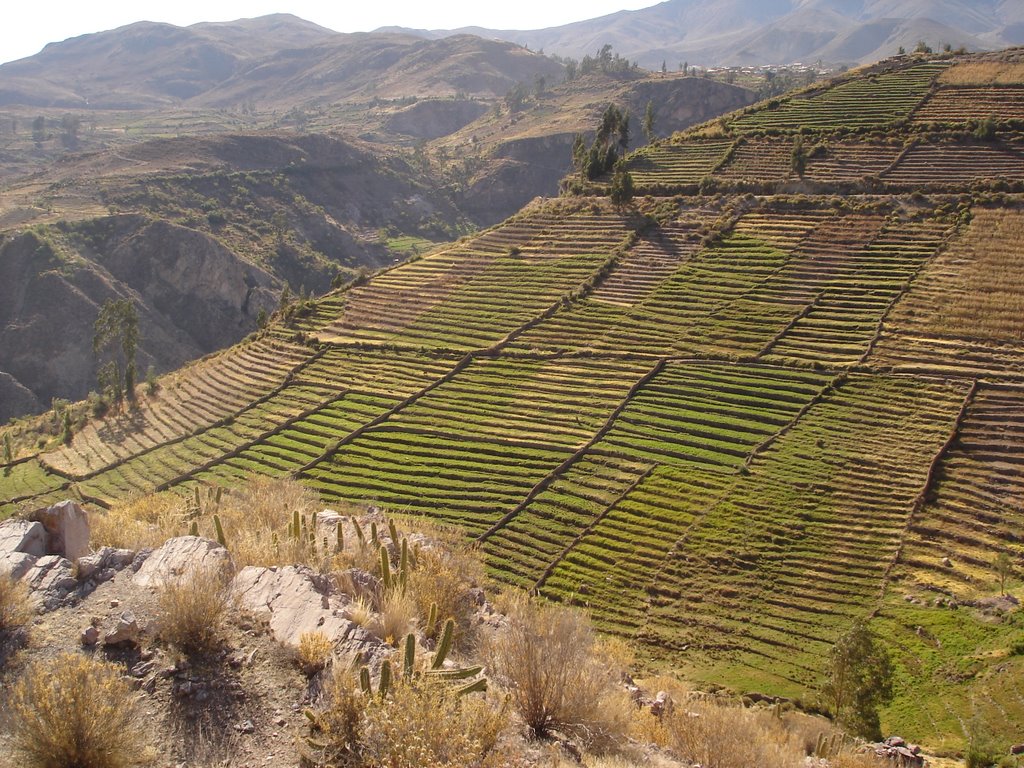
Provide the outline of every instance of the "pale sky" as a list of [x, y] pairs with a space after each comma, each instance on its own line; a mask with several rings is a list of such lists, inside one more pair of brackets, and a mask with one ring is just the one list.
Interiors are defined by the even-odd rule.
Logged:
[[14, 0], [6, 3], [0, 24], [0, 63], [36, 54], [45, 44], [88, 33], [111, 29], [142, 20], [166, 22], [182, 26], [204, 21], [225, 21], [280, 12], [290, 13], [339, 32], [369, 31], [382, 26], [394, 25], [414, 28], [445, 29], [466, 26], [480, 26], [495, 29], [536, 29], [591, 18], [626, 9], [638, 9], [655, 4], [657, 0], [479, 0], [473, 2], [446, 2], [442, 0], [300, 0], [166, 0], [160, 2], [137, 0], [133, 2], [97, 0]]

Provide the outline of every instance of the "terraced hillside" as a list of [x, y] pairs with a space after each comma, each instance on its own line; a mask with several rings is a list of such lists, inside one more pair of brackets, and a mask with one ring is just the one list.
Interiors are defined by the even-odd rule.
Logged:
[[[237, 482], [252, 473], [296, 476], [332, 503], [363, 502], [457, 526], [483, 549], [494, 579], [589, 608], [603, 630], [632, 640], [652, 667], [670, 666], [704, 683], [812, 703], [830, 645], [856, 618], [869, 617], [898, 660], [897, 699], [883, 715], [885, 727], [952, 752], [980, 728], [1008, 738], [1024, 719], [1024, 617], [1011, 597], [1024, 597], [1024, 283], [1024, 105], [989, 93], [994, 108], [981, 119], [963, 88], [1012, 91], [1024, 82], [1005, 82], [1024, 52], [997, 55], [895, 60], [821, 88], [772, 101], [634, 153], [627, 162], [640, 196], [618, 208], [603, 197], [601, 180], [584, 196], [537, 202], [502, 224], [319, 300], [294, 306], [246, 343], [166, 377], [134, 406], [90, 422], [59, 449], [34, 453], [40, 433], [23, 424], [7, 428], [12, 460], [0, 472], [4, 514], [73, 493], [102, 508], [138, 493]], [[1008, 554], [1016, 568], [1002, 597], [994, 561]]]

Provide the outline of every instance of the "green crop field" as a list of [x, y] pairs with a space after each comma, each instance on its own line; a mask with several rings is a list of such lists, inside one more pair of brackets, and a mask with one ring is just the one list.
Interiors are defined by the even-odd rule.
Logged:
[[627, 205], [610, 204], [605, 178], [584, 186], [587, 193], [536, 202], [508, 221], [316, 299], [243, 344], [164, 377], [134, 405], [88, 421], [60, 448], [36, 454], [23, 447], [0, 471], [0, 516], [75, 494], [99, 508], [151, 490], [238, 483], [255, 473], [298, 478], [331, 503], [365, 504], [455, 527], [480, 548], [492, 580], [588, 609], [601, 630], [628, 639], [650, 670], [672, 669], [701, 684], [813, 703], [831, 644], [858, 618], [868, 618], [895, 658], [897, 699], [883, 713], [883, 727], [952, 752], [962, 748], [974, 723], [1008, 738], [1024, 719], [1024, 662], [1019, 654], [1024, 615], [1001, 595], [993, 563], [1003, 553], [1016, 565], [1006, 591], [1024, 600], [1024, 114], [1023, 83], [1003, 83], [998, 53], [973, 56], [907, 56], [759, 105], [633, 152], [626, 160], [637, 194]]

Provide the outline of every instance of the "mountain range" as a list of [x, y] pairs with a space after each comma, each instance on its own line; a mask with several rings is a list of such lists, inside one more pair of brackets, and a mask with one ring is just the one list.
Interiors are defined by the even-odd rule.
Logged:
[[433, 39], [462, 32], [510, 41], [549, 53], [578, 58], [593, 53], [607, 43], [625, 57], [649, 68], [678, 68], [685, 62], [701, 66], [760, 65], [821, 62], [832, 65], [869, 63], [895, 54], [901, 46], [911, 51], [920, 40], [936, 48], [948, 44], [954, 48], [991, 49], [1024, 43], [1024, 4], [1016, 0], [669, 0], [645, 9], [619, 12], [601, 17], [550, 28], [533, 30], [497, 30], [472, 27], [446, 31], [400, 30]]

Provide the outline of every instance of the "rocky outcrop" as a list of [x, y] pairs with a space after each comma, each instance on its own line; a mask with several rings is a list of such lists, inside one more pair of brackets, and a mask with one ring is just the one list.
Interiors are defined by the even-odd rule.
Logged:
[[37, 412], [42, 409], [37, 397], [13, 376], [5, 371], [0, 370], [0, 424], [10, 419], [23, 414]]
[[239, 572], [234, 581], [234, 590], [240, 606], [266, 619], [274, 639], [285, 645], [297, 648], [302, 634], [320, 631], [331, 641], [339, 655], [372, 666], [391, 653], [391, 648], [364, 629], [349, 620], [343, 610], [349, 599], [336, 588], [330, 577], [315, 572], [304, 566], [279, 567], [246, 567]]
[[93, 327], [102, 305], [109, 300], [130, 299], [139, 315], [140, 340], [137, 368], [144, 373], [151, 364], [159, 373], [236, 342], [255, 329], [259, 309], [273, 310], [280, 284], [271, 274], [246, 262], [209, 235], [185, 227], [136, 215], [121, 215], [70, 225], [74, 235], [31, 232], [0, 242], [0, 372], [0, 394], [17, 385], [18, 398], [1, 397], [0, 421], [40, 408], [56, 397], [81, 400], [96, 383], [96, 361], [92, 351]]
[[164, 545], [154, 551], [144, 562], [132, 579], [136, 585], [144, 587], [158, 587], [192, 573], [208, 574], [213, 577], [219, 574], [229, 579], [234, 567], [228, 550], [214, 541], [196, 536], [183, 536], [168, 540]]
[[66, 500], [46, 508], [38, 510], [30, 514], [28, 520], [42, 524], [46, 535], [46, 552], [53, 554], [59, 554], [72, 561], [76, 561], [90, 552], [89, 542], [90, 534], [90, 527], [86, 511], [74, 501]]

